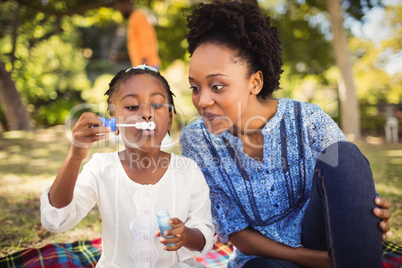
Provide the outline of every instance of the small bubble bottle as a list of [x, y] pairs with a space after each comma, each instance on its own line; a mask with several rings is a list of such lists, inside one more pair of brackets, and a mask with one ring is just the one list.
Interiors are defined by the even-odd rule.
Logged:
[[[161, 236], [165, 237], [166, 238], [170, 238], [174, 236], [165, 236], [164, 233], [167, 230], [171, 230], [172, 228], [172, 226], [168, 224], [168, 222], [170, 218], [168, 211], [166, 209], [162, 209], [158, 211], [157, 212], [157, 219], [160, 230]], [[175, 244], [171, 243], [168, 243], [170, 244], [164, 244], [168, 246], [172, 246]]]

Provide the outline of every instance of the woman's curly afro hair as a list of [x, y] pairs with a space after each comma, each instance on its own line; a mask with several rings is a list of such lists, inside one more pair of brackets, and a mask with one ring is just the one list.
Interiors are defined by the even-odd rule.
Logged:
[[264, 84], [259, 96], [262, 98], [269, 98], [275, 90], [279, 89], [279, 82], [282, 71], [282, 63], [280, 35], [276, 27], [270, 27], [270, 17], [263, 15], [257, 6], [248, 3], [230, 2], [223, 2], [217, 1], [211, 4], [200, 4], [187, 19], [189, 31], [186, 37], [188, 44], [188, 51], [192, 55], [198, 46], [204, 43], [209, 43], [224, 46], [235, 51], [238, 58], [248, 64], [250, 75], [260, 70], [263, 74]]

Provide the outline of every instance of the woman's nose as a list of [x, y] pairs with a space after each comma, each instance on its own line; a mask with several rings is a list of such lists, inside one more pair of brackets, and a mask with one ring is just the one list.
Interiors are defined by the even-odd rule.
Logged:
[[199, 107], [205, 108], [212, 105], [214, 103], [214, 99], [213, 99], [210, 91], [204, 90], [205, 91], [200, 91], [198, 95], [198, 98], [196, 97], [198, 99], [197, 102]]

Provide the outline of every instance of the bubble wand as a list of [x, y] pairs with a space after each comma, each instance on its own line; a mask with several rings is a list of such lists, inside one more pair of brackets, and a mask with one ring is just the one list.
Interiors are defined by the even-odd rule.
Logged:
[[[134, 127], [138, 129], [147, 130], [154, 130], [155, 128], [155, 123], [151, 121], [152, 122], [137, 122], [133, 124], [117, 124], [116, 118], [113, 118], [107, 119], [103, 117], [100, 117], [100, 119], [105, 126], [106, 127], [110, 127], [113, 132], [115, 132], [117, 127]], [[94, 126], [97, 127], [97, 126], [98, 125]]]

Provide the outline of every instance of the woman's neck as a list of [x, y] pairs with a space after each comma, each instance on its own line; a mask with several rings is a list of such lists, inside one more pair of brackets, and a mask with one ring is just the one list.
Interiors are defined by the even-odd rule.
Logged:
[[265, 126], [272, 118], [276, 113], [278, 103], [278, 99], [264, 99], [256, 98], [253, 102], [248, 105], [248, 109], [242, 114], [241, 119], [237, 123], [233, 125], [231, 132], [234, 135], [240, 138], [246, 136], [250, 139], [261, 134], [261, 131]]
[[252, 158], [258, 161], [263, 162], [263, 150], [264, 138], [261, 131], [264, 127], [272, 118], [276, 113], [278, 102], [276, 99], [268, 99], [266, 100], [261, 100], [256, 103], [249, 105], [250, 109], [242, 117], [242, 121], [239, 128], [235, 124], [233, 127], [234, 132], [232, 134], [236, 136], [242, 140], [243, 144], [243, 152]]

